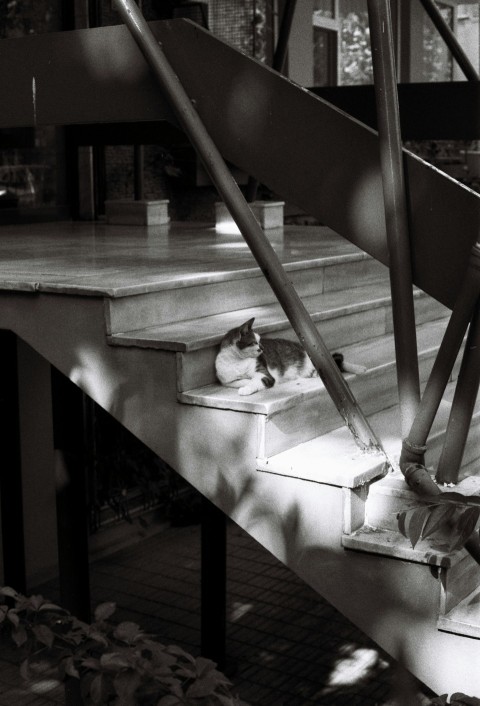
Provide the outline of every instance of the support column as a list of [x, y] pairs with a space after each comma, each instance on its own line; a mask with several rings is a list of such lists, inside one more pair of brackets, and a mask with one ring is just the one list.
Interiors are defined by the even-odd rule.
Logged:
[[226, 515], [207, 499], [203, 497], [202, 502], [201, 540], [201, 655], [215, 661], [221, 671], [225, 671], [226, 661]]
[[0, 335], [0, 427], [3, 437], [3, 461], [0, 476], [1, 525], [2, 529], [4, 584], [12, 587], [22, 593], [26, 592], [25, 548], [20, 437], [19, 402], [17, 350], [17, 338], [13, 332], [1, 330]]
[[56, 369], [52, 367], [52, 390], [57, 508], [58, 544], [61, 605], [86, 623], [90, 621], [90, 596], [88, 538], [88, 522], [86, 498], [84, 431], [84, 401], [82, 391]]

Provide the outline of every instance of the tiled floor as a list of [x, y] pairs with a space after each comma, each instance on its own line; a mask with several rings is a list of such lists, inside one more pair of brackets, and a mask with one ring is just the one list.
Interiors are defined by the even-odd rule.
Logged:
[[[396, 674], [395, 664], [341, 615], [234, 524], [230, 524], [228, 548], [228, 651], [230, 664], [236, 668], [231, 678], [240, 696], [253, 706], [336, 706], [383, 706], [390, 702], [392, 680]], [[200, 533], [198, 525], [181, 528], [169, 528], [159, 534], [93, 563], [91, 569], [92, 590], [94, 604], [109, 600], [118, 602], [117, 619], [134, 621], [143, 628], [158, 635], [162, 642], [178, 644], [197, 656], [200, 642], [199, 597], [200, 564], [199, 553]], [[64, 703], [62, 688], [46, 683], [23, 684], [17, 668], [12, 665], [13, 652], [4, 648], [0, 653], [0, 706], [52, 706]], [[56, 599], [56, 587], [52, 584], [41, 587], [43, 594]], [[418, 704], [427, 702], [419, 695]], [[414, 698], [407, 704], [415, 706]]]

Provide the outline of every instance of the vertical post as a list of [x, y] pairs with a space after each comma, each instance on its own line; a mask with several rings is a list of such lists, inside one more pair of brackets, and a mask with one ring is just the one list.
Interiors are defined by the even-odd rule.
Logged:
[[[272, 68], [278, 72], [283, 73], [288, 47], [288, 43], [296, 6], [297, 0], [286, 0], [281, 22], [277, 44], [275, 50], [272, 64]], [[254, 202], [257, 197], [259, 183], [254, 177], [250, 177], [247, 185], [246, 196], [246, 200], [250, 203]]]
[[52, 392], [55, 464], [57, 491], [57, 515], [61, 605], [85, 622], [90, 621], [90, 593], [88, 543], [88, 520], [86, 504], [86, 487], [84, 453], [83, 393], [60, 372], [52, 367]]
[[403, 463], [423, 463], [423, 456], [427, 439], [451, 374], [466, 331], [473, 314], [480, 292], [480, 244], [475, 244], [472, 250], [468, 268], [461, 288], [422, 397], [416, 417], [407, 438], [404, 439], [400, 462], [401, 468]]
[[[134, 150], [134, 201], [140, 201], [144, 200], [144, 146], [140, 144], [134, 144], [133, 148]], [[142, 10], [142, 0], [137, 0], [140, 11]]]
[[215, 662], [221, 671], [225, 670], [226, 656], [226, 515], [206, 498], [202, 498], [201, 545], [201, 654]]
[[437, 470], [436, 479], [439, 483], [457, 483], [462, 459], [471, 422], [480, 382], [480, 298], [471, 322], [450, 414], [446, 432], [444, 445]]
[[368, 6], [378, 124], [387, 236], [390, 264], [390, 278], [395, 342], [402, 436], [406, 436], [414, 420], [420, 397], [419, 372], [412, 284], [411, 263], [402, 149], [400, 137], [400, 125], [390, 6], [389, 0], [368, 0]]
[[22, 593], [26, 593], [26, 577], [23, 502], [20, 433], [18, 372], [17, 353], [17, 339], [13, 332], [1, 330], [0, 335], [0, 428], [3, 434], [2, 453], [3, 457], [0, 478], [0, 493], [3, 549], [3, 562], [4, 582]]

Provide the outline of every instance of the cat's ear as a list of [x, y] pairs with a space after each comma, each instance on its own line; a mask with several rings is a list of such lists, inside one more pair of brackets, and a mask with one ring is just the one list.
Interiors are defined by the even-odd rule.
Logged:
[[240, 333], [241, 335], [245, 335], [251, 330], [253, 323], [255, 319], [253, 317], [242, 325], [240, 328]]

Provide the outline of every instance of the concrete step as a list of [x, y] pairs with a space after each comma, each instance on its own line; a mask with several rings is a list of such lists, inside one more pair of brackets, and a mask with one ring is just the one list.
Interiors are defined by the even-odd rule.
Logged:
[[[206, 316], [270, 304], [276, 301], [273, 291], [242, 240], [237, 238], [224, 241], [212, 235], [212, 246], [216, 251], [223, 246], [227, 257], [229, 245], [233, 247], [232, 258], [222, 262], [222, 266], [212, 260], [211, 269], [203, 261], [199, 261], [197, 270], [191, 266], [188, 276], [179, 274], [182, 262], [173, 261], [171, 278], [164, 277], [162, 283], [131, 296], [121, 294], [105, 299], [107, 333], [112, 335], [180, 321], [193, 320]], [[384, 266], [353, 246], [339, 242], [338, 235], [330, 242], [332, 231], [327, 228], [319, 228], [318, 257], [312, 257], [311, 250], [303, 255], [301, 244], [296, 248], [290, 237], [284, 242], [274, 244], [285, 269], [301, 297], [308, 297], [320, 294], [388, 280], [388, 269]], [[245, 249], [246, 255], [244, 259], [238, 260], [238, 249]]]
[[440, 615], [437, 624], [439, 629], [444, 631], [476, 638], [480, 638], [480, 587], [478, 584], [480, 577], [480, 571], [476, 576], [477, 585], [472, 590], [472, 591], [447, 612]]
[[[216, 382], [214, 364], [220, 341], [227, 331], [255, 316], [255, 330], [263, 336], [278, 336], [295, 339], [295, 335], [283, 311], [278, 303], [260, 306], [146, 328], [140, 331], [130, 331], [110, 335], [108, 339], [111, 345], [143, 347], [177, 351], [179, 360], [178, 371], [178, 389], [182, 392]], [[378, 283], [340, 292], [331, 292], [304, 298], [305, 305], [317, 325], [327, 345], [332, 351], [344, 348], [354, 343], [392, 333], [391, 302], [389, 285]], [[448, 310], [420, 291], [415, 291], [415, 299], [417, 320], [418, 324], [444, 317]]]
[[[246, 397], [238, 395], [238, 390], [214, 384], [178, 393], [178, 400], [182, 403], [258, 414], [258, 457], [267, 458], [344, 425], [320, 378], [292, 381]], [[343, 349], [345, 359], [364, 365], [368, 371], [362, 375], [344, 375], [365, 414], [373, 414], [396, 404], [398, 398], [393, 335], [388, 334], [368, 341], [358, 343]], [[434, 355], [446, 325], [444, 319], [420, 325], [417, 331], [421, 379], [425, 380], [431, 368]]]
[[[368, 526], [397, 531], [397, 513], [419, 504], [418, 497], [406, 484], [402, 475], [399, 471], [370, 486], [365, 509], [365, 522]], [[468, 494], [480, 492], [480, 478], [478, 474], [478, 460], [480, 456], [480, 404], [477, 408], [473, 418], [466, 445], [458, 488]], [[445, 394], [428, 440], [428, 447], [425, 459], [426, 466], [435, 472], [442, 449], [454, 391], [454, 384], [450, 384]], [[394, 431], [397, 425], [398, 409], [394, 407], [370, 418], [372, 426], [382, 440], [388, 453], [397, 460], [401, 442], [399, 431]], [[464, 466], [468, 466], [469, 472], [465, 472]]]

